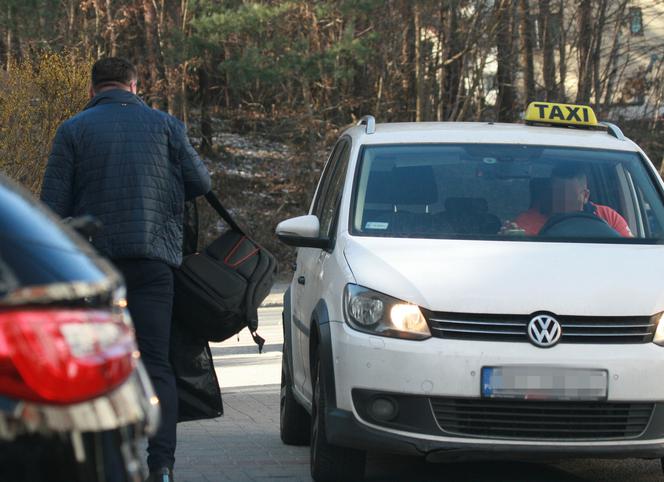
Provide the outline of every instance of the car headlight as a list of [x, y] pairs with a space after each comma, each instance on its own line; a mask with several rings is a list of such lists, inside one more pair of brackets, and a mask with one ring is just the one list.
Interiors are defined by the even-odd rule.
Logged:
[[664, 313], [659, 315], [652, 318], [657, 319], [657, 327], [654, 335], [653, 342], [661, 346], [664, 346]]
[[429, 338], [431, 334], [427, 322], [418, 306], [399, 300], [378, 292], [357, 285], [349, 284], [345, 287], [344, 300], [344, 312], [346, 321], [352, 328], [364, 332], [384, 336], [418, 340]]

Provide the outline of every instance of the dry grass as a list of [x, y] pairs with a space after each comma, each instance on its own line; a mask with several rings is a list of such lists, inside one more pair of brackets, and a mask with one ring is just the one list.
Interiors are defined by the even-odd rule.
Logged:
[[60, 123], [80, 111], [88, 101], [88, 89], [91, 60], [81, 58], [71, 53], [58, 53], [44, 51], [31, 58], [11, 63], [7, 71], [2, 73], [0, 88], [0, 170], [6, 175], [18, 181], [35, 193], [39, 190], [52, 140]]

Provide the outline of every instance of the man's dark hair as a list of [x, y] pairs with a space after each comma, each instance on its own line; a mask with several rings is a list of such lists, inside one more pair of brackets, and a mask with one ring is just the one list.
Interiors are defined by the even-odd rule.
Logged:
[[134, 65], [126, 59], [115, 57], [108, 57], [96, 61], [92, 68], [91, 78], [92, 82], [92, 86], [95, 90], [105, 84], [122, 83], [120, 84], [128, 85], [137, 79], [137, 71]]

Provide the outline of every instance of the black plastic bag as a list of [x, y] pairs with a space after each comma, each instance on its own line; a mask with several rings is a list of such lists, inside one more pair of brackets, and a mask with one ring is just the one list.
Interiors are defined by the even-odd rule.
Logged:
[[172, 325], [170, 353], [170, 358], [176, 380], [178, 399], [178, 422], [214, 418], [223, 415], [223, 406], [220, 388], [208, 342], [203, 339], [197, 338], [188, 333], [184, 324], [174, 319]]

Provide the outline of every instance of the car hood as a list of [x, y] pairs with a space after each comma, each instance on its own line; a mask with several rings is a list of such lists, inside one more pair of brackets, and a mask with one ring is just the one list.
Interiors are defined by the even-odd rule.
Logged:
[[627, 316], [651, 315], [664, 310], [664, 291], [660, 276], [664, 269], [664, 245], [600, 244], [458, 240], [441, 240], [349, 237], [344, 248], [345, 257], [358, 284], [435, 311], [470, 313], [513, 314], [529, 314], [539, 311], [547, 311], [562, 315]]

